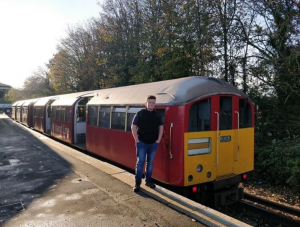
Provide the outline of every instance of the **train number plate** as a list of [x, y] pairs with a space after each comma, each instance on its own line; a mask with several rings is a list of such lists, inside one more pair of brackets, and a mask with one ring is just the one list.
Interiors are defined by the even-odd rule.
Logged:
[[231, 140], [231, 136], [223, 136], [220, 138], [220, 142], [230, 142]]

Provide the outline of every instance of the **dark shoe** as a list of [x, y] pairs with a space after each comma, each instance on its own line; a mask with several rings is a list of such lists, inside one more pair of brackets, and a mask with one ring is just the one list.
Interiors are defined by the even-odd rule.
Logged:
[[153, 189], [154, 188], [157, 186], [153, 183], [154, 182], [148, 181], [147, 180], [145, 185]]
[[140, 184], [135, 184], [135, 187], [133, 189], [134, 192], [138, 192], [140, 189]]

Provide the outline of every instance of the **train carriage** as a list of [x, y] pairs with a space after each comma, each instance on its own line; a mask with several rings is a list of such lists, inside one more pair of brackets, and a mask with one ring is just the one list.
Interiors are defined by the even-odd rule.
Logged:
[[254, 105], [246, 95], [233, 86], [221, 80], [205, 77], [187, 77], [187, 78], [102, 90], [88, 102], [87, 141], [87, 150], [128, 167], [134, 170], [136, 161], [135, 146], [130, 127], [134, 114], [144, 107], [145, 97], [150, 94], [157, 95], [156, 109], [164, 116], [164, 134], [154, 161], [153, 178], [168, 184], [180, 187], [185, 195], [194, 192], [197, 198], [203, 201], [210, 195], [214, 198], [215, 203], [222, 205], [238, 201], [242, 196], [242, 190], [236, 186], [243, 180], [242, 175], [254, 169]]
[[77, 146], [85, 148], [86, 136], [86, 105], [90, 98], [95, 93], [91, 92], [79, 92], [81, 93], [76, 93], [65, 95], [58, 96], [56, 100], [51, 104], [51, 135], [56, 138], [68, 143], [73, 144]]
[[33, 109], [35, 102], [39, 99], [29, 99], [31, 100], [26, 100], [22, 105], [22, 116], [21, 114], [22, 124], [23, 124], [30, 128], [33, 127]]
[[16, 112], [17, 104], [21, 101], [16, 101], [16, 102], [12, 104], [12, 111], [11, 118], [14, 120], [16, 120]]
[[50, 117], [51, 111], [51, 103], [55, 101], [58, 98], [54, 96], [50, 96], [48, 97], [41, 98], [36, 101], [33, 106], [33, 128], [36, 130], [50, 135], [51, 131], [51, 115]]
[[21, 123], [22, 121], [22, 105], [23, 105], [25, 101], [21, 101], [17, 103], [15, 107], [15, 117], [16, 117], [15, 119], [16, 121]]

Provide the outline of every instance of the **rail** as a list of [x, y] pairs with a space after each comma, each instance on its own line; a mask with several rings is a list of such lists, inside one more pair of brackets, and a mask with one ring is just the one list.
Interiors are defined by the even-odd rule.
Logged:
[[242, 204], [260, 215], [264, 216], [270, 219], [275, 221], [283, 226], [296, 227], [300, 226], [300, 221], [294, 218], [290, 217], [284, 214], [287, 214], [299, 217], [300, 219], [300, 210], [290, 207], [271, 201], [246, 193], [244, 195], [244, 200], [241, 201]]

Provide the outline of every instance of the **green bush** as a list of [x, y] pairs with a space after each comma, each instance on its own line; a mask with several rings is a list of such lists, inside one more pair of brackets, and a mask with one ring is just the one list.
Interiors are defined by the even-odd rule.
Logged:
[[258, 182], [269, 183], [273, 185], [277, 185], [288, 186], [296, 192], [300, 192], [300, 139], [295, 139], [293, 140], [275, 141], [274, 139], [271, 144], [267, 144], [263, 146], [256, 147], [255, 152], [255, 170], [251, 176]]

